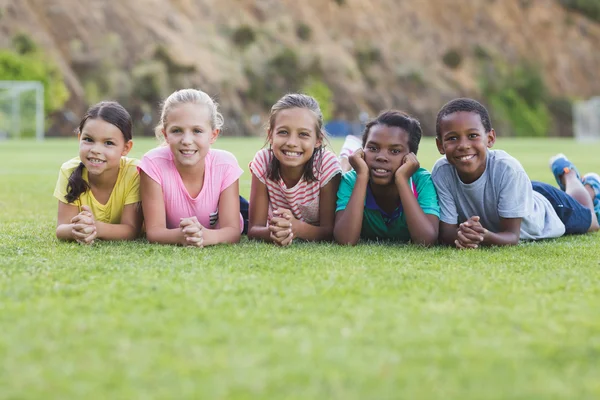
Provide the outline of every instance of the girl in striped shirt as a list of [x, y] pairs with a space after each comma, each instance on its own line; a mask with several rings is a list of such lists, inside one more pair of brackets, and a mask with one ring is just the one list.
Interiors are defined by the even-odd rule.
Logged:
[[282, 246], [291, 244], [294, 237], [310, 241], [331, 240], [333, 232], [337, 191], [340, 181], [341, 167], [338, 159], [334, 153], [324, 148], [325, 134], [322, 128], [323, 118], [319, 105], [314, 98], [301, 94], [287, 94], [275, 103], [271, 110], [267, 135], [268, 148], [259, 150], [249, 166], [252, 174], [252, 180], [250, 200], [248, 237], [272, 242]]

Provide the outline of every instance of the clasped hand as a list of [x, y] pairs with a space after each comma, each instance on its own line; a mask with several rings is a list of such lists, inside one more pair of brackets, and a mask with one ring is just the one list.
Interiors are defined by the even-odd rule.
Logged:
[[89, 207], [84, 205], [81, 212], [71, 219], [71, 224], [73, 224], [72, 231], [73, 238], [79, 243], [89, 245], [93, 244], [95, 239], [97, 235], [97, 228], [95, 222], [94, 216]]
[[193, 216], [194, 217], [182, 218], [180, 220], [180, 228], [184, 236], [182, 244], [186, 246], [198, 247], [203, 248], [203, 231], [204, 227], [198, 221], [197, 217]]
[[479, 216], [473, 216], [459, 225], [457, 235], [455, 242], [456, 247], [460, 249], [465, 249], [478, 248], [479, 244], [484, 240], [484, 236], [488, 231], [481, 225]]
[[294, 236], [293, 229], [298, 220], [293, 215], [291, 211], [283, 208], [279, 208], [273, 212], [273, 215], [269, 222], [270, 239], [279, 246], [286, 246], [291, 244]]

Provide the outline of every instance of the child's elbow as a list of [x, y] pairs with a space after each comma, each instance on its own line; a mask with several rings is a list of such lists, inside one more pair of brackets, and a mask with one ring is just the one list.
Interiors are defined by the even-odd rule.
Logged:
[[334, 231], [333, 233], [333, 237], [335, 242], [341, 245], [355, 246], [358, 242], [360, 238], [350, 237], [348, 236]]

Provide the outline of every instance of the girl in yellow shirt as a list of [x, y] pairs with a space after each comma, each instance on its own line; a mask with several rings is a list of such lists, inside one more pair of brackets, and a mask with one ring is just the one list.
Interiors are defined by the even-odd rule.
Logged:
[[76, 241], [83, 244], [92, 244], [95, 238], [109, 240], [130, 240], [139, 236], [142, 224], [139, 189], [138, 160], [125, 157], [132, 148], [132, 121], [128, 112], [117, 102], [102, 102], [90, 108], [84, 116], [78, 128], [79, 156], [64, 163], [61, 167], [54, 195], [58, 200], [58, 213], [56, 235], [58, 239]]

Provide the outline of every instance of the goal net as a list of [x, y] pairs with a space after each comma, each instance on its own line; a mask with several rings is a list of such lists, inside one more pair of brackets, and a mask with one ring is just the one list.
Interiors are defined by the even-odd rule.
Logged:
[[573, 108], [574, 137], [579, 141], [587, 142], [600, 140], [600, 97], [594, 97], [589, 100], [574, 103]]
[[0, 140], [9, 138], [13, 139], [18, 138], [34, 137], [40, 140], [44, 140], [44, 89], [42, 84], [37, 81], [4, 81], [0, 80]]

